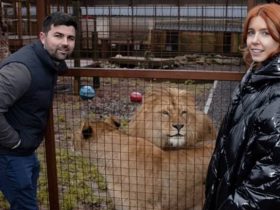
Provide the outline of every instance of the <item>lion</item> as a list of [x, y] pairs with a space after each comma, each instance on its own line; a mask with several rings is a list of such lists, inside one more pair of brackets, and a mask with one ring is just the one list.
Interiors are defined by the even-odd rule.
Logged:
[[97, 167], [100, 173], [106, 177], [108, 193], [113, 201], [115, 209], [120, 210], [147, 210], [151, 209], [156, 210], [189, 210], [200, 209], [203, 201], [204, 189], [204, 181], [210, 158], [213, 148], [213, 141], [198, 143], [188, 149], [180, 150], [163, 150], [151, 142], [140, 137], [130, 136], [126, 133], [118, 128], [119, 124], [112, 117], [104, 121], [100, 121], [88, 120], [83, 122], [80, 129], [75, 133], [74, 144], [76, 151], [80, 151], [83, 156], [88, 157]]
[[211, 119], [201, 111], [196, 109], [195, 98], [190, 92], [182, 89], [168, 87], [166, 88], [154, 88], [145, 92], [143, 103], [135, 112], [128, 124], [128, 134], [144, 138], [150, 141], [163, 149], [179, 149], [194, 145], [198, 142], [206, 140], [214, 140], [216, 137], [216, 130]]

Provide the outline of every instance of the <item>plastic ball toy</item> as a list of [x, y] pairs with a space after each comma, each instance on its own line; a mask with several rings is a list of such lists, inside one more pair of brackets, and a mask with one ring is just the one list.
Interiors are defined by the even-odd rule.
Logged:
[[94, 87], [88, 86], [84, 86], [80, 88], [80, 90], [79, 94], [82, 100], [89, 100], [95, 97], [96, 94], [94, 89], [92, 88]]
[[131, 91], [130, 98], [131, 103], [132, 102], [141, 103], [142, 101], [142, 94], [139, 92], [134, 92], [136, 91], [132, 92]]

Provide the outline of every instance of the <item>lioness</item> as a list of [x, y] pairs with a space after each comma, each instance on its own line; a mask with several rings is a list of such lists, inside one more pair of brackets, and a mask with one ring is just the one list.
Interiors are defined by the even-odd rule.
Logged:
[[199, 143], [188, 149], [182, 150], [163, 150], [150, 142], [142, 138], [130, 136], [116, 128], [114, 119], [110, 118], [110, 122], [101, 122], [85, 121], [75, 135], [74, 144], [77, 151], [81, 151], [82, 155], [90, 158], [95, 163], [99, 171], [106, 177], [109, 195], [113, 199], [116, 210], [147, 210], [151, 209], [156, 210], [173, 210], [200, 209], [203, 201], [203, 184], [211, 153], [213, 141], [207, 142]]
[[133, 136], [142, 137], [149, 140], [156, 145], [164, 149], [184, 148], [190, 146], [195, 145], [197, 142], [205, 140], [214, 140], [216, 136], [216, 130], [210, 118], [201, 111], [197, 110], [196, 107], [194, 96], [190, 93], [188, 91], [176, 88], [166, 87], [168, 88], [154, 88], [145, 92], [143, 103], [135, 113], [130, 121], [128, 125], [128, 134]]

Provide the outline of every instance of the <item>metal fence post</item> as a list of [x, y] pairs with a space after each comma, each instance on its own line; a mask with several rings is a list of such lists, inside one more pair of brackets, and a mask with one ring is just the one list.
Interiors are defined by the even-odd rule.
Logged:
[[46, 156], [47, 172], [48, 182], [49, 196], [50, 210], [59, 210], [59, 198], [58, 191], [57, 170], [55, 144], [54, 126], [53, 115], [53, 111], [52, 106], [49, 111], [49, 119], [46, 131], [45, 138], [45, 146]]
[[[47, 174], [48, 182], [49, 200], [50, 210], [59, 210], [59, 205], [58, 184], [57, 177], [56, 158], [55, 145], [54, 128], [53, 115], [53, 111], [52, 106], [49, 110], [49, 119], [46, 130], [45, 137], [45, 146], [46, 156]], [[42, 23], [48, 12], [47, 10], [48, 6], [48, 0], [46, 1], [42, 0], [38, 0], [36, 1], [37, 17], [39, 29], [37, 27], [38, 35], [41, 30], [41, 27]]]
[[247, 4], [248, 10], [248, 11], [253, 7], [256, 5], [256, 0], [248, 0]]

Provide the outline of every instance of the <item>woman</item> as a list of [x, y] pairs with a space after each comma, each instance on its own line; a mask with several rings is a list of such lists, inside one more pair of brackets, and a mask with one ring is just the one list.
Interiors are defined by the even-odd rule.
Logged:
[[221, 126], [217, 139], [216, 147], [209, 166], [206, 184], [206, 200], [204, 206], [204, 210], [231, 210], [242, 209], [267, 210], [280, 209], [280, 5], [274, 3], [259, 5], [250, 10], [244, 25], [244, 29], [243, 42], [246, 46], [244, 50], [244, 59], [246, 64], [250, 64], [249, 69], [236, 90], [233, 95], [231, 104]]

